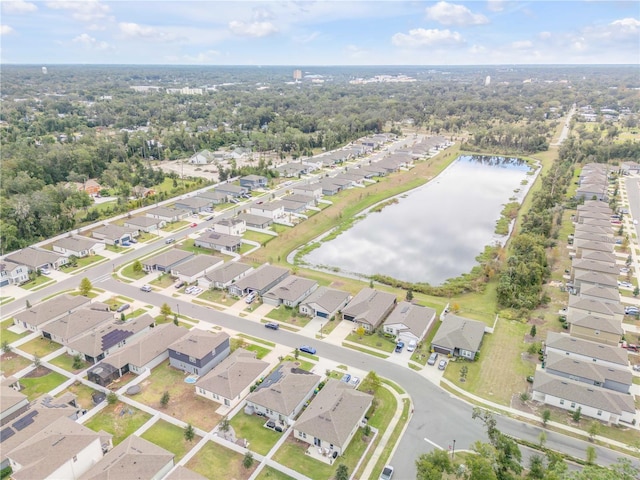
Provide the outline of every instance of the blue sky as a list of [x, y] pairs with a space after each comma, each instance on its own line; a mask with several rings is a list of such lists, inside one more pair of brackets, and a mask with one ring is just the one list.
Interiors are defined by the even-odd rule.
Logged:
[[640, 5], [639, 1], [511, 1], [499, 0], [460, 2], [455, 1], [311, 0], [248, 1], [90, 0], [54, 0], [50, 1], [0, 0], [0, 59], [1, 63], [44, 64], [77, 63], [110, 64], [281, 65], [437, 65], [552, 64], [640, 64]]

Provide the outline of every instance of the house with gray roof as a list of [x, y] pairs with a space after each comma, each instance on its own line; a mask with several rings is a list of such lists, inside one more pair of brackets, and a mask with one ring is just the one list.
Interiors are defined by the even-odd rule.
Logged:
[[171, 223], [179, 221], [188, 216], [188, 212], [174, 208], [162, 207], [156, 207], [149, 210], [145, 211], [145, 215], [150, 218], [158, 220], [162, 220], [168, 223]]
[[342, 309], [342, 315], [344, 320], [351, 321], [363, 327], [366, 331], [371, 332], [376, 330], [395, 307], [397, 300], [395, 295], [370, 288], [363, 288], [357, 295], [350, 300], [347, 306]]
[[191, 157], [190, 157], [188, 161], [190, 164], [205, 165], [213, 161], [214, 157], [213, 153], [206, 149], [196, 153]]
[[314, 291], [319, 287], [316, 281], [293, 275], [289, 275], [276, 285], [262, 295], [263, 302], [271, 305], [278, 306], [282, 304], [286, 306], [294, 308]]
[[552, 352], [556, 352], [569, 357], [616, 368], [627, 368], [629, 364], [627, 350], [620, 348], [573, 337], [566, 334], [562, 334], [553, 332], [549, 332], [544, 346], [545, 354]]
[[268, 264], [264, 264], [233, 284], [229, 285], [228, 289], [230, 294], [241, 297], [254, 291], [261, 296], [280, 282], [289, 275], [289, 270], [285, 268], [274, 266]]
[[322, 379], [320, 376], [296, 367], [291, 361], [280, 365], [266, 377], [254, 391], [248, 395], [245, 412], [257, 413], [278, 422], [284, 426], [292, 425], [307, 401], [311, 398]]
[[622, 322], [624, 315], [624, 309], [620, 302], [607, 302], [599, 300], [595, 300], [590, 298], [582, 298], [581, 296], [571, 295], [569, 298], [567, 313], [567, 320], [570, 324], [576, 318], [587, 314], [610, 319]]
[[160, 272], [166, 272], [168, 273], [182, 263], [193, 258], [195, 254], [191, 252], [177, 248], [170, 248], [154, 256], [142, 260], [142, 265], [145, 272], [150, 273], [155, 271]]
[[107, 224], [92, 231], [91, 233], [92, 237], [102, 241], [107, 245], [117, 246], [139, 236], [138, 230], [134, 228], [130, 228], [112, 224]]
[[218, 233], [229, 235], [242, 236], [246, 231], [246, 223], [243, 219], [237, 218], [226, 218], [218, 221], [213, 224], [213, 230]]
[[96, 255], [98, 251], [104, 250], [105, 244], [96, 240], [81, 236], [74, 236], [70, 237], [65, 237], [56, 241], [52, 245], [53, 251], [59, 253], [67, 258], [72, 255], [81, 258], [89, 256]]
[[609, 252], [583, 251], [580, 258], [584, 259], [610, 263], [612, 262], [616, 262], [617, 258], [615, 253]]
[[597, 218], [586, 218], [581, 220], [579, 223], [589, 225], [612, 228], [611, 227], [611, 225], [610, 220], [606, 219], [608, 220]]
[[239, 179], [240, 186], [246, 188], [251, 191], [252, 190], [267, 187], [268, 181], [267, 177], [252, 174], [244, 176]]
[[107, 311], [98, 311], [84, 308], [77, 310], [45, 325], [41, 329], [43, 337], [66, 346], [71, 342], [82, 335], [114, 319], [114, 313]]
[[327, 178], [323, 178], [320, 182], [322, 189], [322, 196], [331, 196], [335, 195], [340, 192], [343, 188], [332, 181], [332, 179]]
[[334, 451], [338, 457], [343, 454], [363, 422], [365, 415], [370, 407], [373, 399], [372, 395], [356, 390], [351, 386], [335, 379], [329, 379], [325, 385], [318, 393], [298, 419], [294, 426], [294, 438], [310, 444], [309, 448], [318, 449], [328, 458], [333, 459]]
[[165, 220], [160, 219], [147, 216], [141, 216], [128, 218], [124, 221], [124, 226], [130, 228], [138, 230], [140, 232], [150, 233], [154, 232], [157, 234], [159, 230], [165, 227], [167, 223]]
[[249, 193], [250, 189], [246, 187], [238, 185], [226, 183], [217, 185], [214, 189], [214, 191], [219, 192], [228, 196], [232, 198], [238, 198], [245, 195]]
[[347, 292], [323, 286], [321, 286], [299, 304], [299, 309], [300, 313], [307, 316], [328, 319], [334, 318], [348, 303], [352, 296]]
[[24, 265], [31, 271], [36, 272], [37, 270], [52, 269], [57, 269], [68, 262], [67, 258], [64, 256], [50, 251], [32, 247], [29, 247], [15, 252], [5, 257], [4, 261], [17, 265]]
[[570, 335], [575, 337], [602, 343], [614, 346], [618, 345], [624, 333], [621, 322], [610, 318], [600, 317], [593, 315], [588, 314], [580, 316], [574, 316], [570, 323], [569, 330]]
[[109, 452], [86, 473], [78, 480], [95, 480], [130, 479], [161, 480], [169, 473], [174, 466], [174, 454], [142, 438], [131, 434]]
[[318, 182], [314, 182], [316, 183], [312, 183], [301, 185], [296, 184], [292, 188], [293, 193], [296, 194], [304, 195], [313, 197], [317, 200], [322, 197], [322, 185]]
[[574, 247], [576, 254], [575, 259], [582, 260], [586, 260], [585, 255], [586, 254], [594, 252], [609, 253], [614, 253], [615, 243], [597, 241], [589, 240], [584, 240], [578, 239], [574, 241]]
[[251, 387], [269, 367], [269, 363], [256, 358], [255, 352], [248, 351], [239, 347], [206, 375], [198, 379], [195, 385], [196, 394], [222, 404], [226, 407], [232, 408], [240, 402], [249, 392]]
[[309, 173], [311, 166], [301, 163], [293, 163], [293, 162], [277, 166], [275, 169], [281, 176], [287, 178], [298, 177], [305, 174]]
[[225, 262], [223, 258], [205, 254], [200, 254], [190, 259], [180, 263], [171, 269], [171, 275], [176, 277], [181, 281], [188, 283], [193, 283], [208, 272], [222, 265]]
[[581, 298], [589, 299], [607, 303], [620, 304], [620, 294], [618, 289], [614, 286], [592, 285], [585, 285], [580, 290], [579, 294]]
[[179, 465], [174, 467], [169, 474], [169, 475], [164, 478], [164, 480], [208, 480], [207, 478], [181, 465]]
[[611, 275], [619, 275], [619, 267], [615, 264], [600, 262], [578, 258], [574, 258], [572, 261], [572, 277], [574, 278], [578, 275], [590, 271]]
[[175, 204], [174, 203], [175, 208], [185, 210], [194, 214], [203, 211], [208, 208], [212, 207], [213, 203], [211, 200], [197, 196], [192, 197], [188, 197], [183, 199], [177, 200]]
[[613, 286], [617, 288], [617, 275], [605, 274], [597, 272], [589, 271], [577, 274], [576, 274], [574, 279], [572, 285], [579, 290], [584, 287], [588, 285], [592, 285]]
[[632, 424], [636, 411], [633, 395], [620, 393], [574, 380], [553, 375], [543, 371], [537, 371], [535, 375], [532, 390], [532, 400], [573, 412], [580, 407], [581, 415], [616, 425], [622, 422]]
[[[0, 386], [0, 397], [2, 401], [0, 405], [0, 426], [8, 423], [11, 419], [15, 418], [25, 411], [29, 404], [29, 400], [27, 396], [19, 391], [19, 381], [13, 377], [6, 379], [2, 375], [2, 383]], [[5, 384], [13, 381], [15, 388]]]
[[230, 338], [228, 334], [224, 332], [215, 333], [195, 329], [169, 346], [169, 357], [170, 365], [183, 371], [201, 376], [204, 375], [229, 356], [230, 350]]
[[208, 200], [212, 205], [217, 205], [225, 203], [229, 201], [229, 196], [225, 193], [220, 191], [210, 190], [209, 191], [201, 192], [196, 195], [196, 197]]
[[209, 271], [201, 278], [198, 281], [199, 286], [206, 289], [211, 289], [213, 288], [223, 290], [244, 277], [254, 270], [252, 266], [239, 262], [235, 262], [231, 261], [224, 264]]
[[222, 252], [236, 252], [241, 248], [242, 240], [242, 236], [230, 235], [213, 231], [206, 233], [197, 238], [194, 243], [195, 246]]
[[282, 205], [286, 213], [297, 214], [301, 214], [305, 212], [308, 208], [306, 203], [302, 203], [295, 201], [291, 201], [286, 198], [279, 201]]
[[62, 294], [32, 306], [25, 310], [14, 315], [14, 324], [18, 325], [33, 332], [37, 331], [47, 324], [71, 313], [82, 307], [86, 307], [91, 303], [91, 299], [80, 295], [74, 295]]
[[317, 198], [308, 195], [298, 194], [294, 193], [286, 196], [282, 199], [287, 201], [301, 203], [305, 205], [305, 210], [311, 207], [315, 207], [317, 204]]
[[621, 368], [609, 367], [578, 359], [569, 357], [555, 352], [549, 352], [545, 359], [545, 371], [550, 374], [555, 375], [626, 394], [630, 393], [633, 377], [631, 371], [627, 368]]
[[458, 356], [473, 360], [480, 349], [485, 331], [486, 325], [481, 322], [452, 314], [448, 312], [444, 317], [443, 321], [433, 339], [431, 347], [435, 352], [448, 355]]
[[417, 343], [422, 341], [434, 322], [436, 317], [436, 311], [431, 308], [418, 305], [404, 301], [397, 304], [385, 321], [383, 325], [383, 331], [406, 343], [413, 341]]
[[7, 262], [2, 261], [0, 264], [0, 288], [9, 285], [19, 285], [29, 281], [29, 269], [26, 265], [5, 261]]
[[260, 215], [256, 215], [248, 213], [240, 213], [237, 218], [245, 222], [246, 227], [249, 229], [267, 229], [273, 222], [272, 218]]
[[255, 215], [271, 218], [272, 220], [276, 220], [280, 218], [284, 217], [285, 213], [284, 206], [282, 202], [278, 200], [270, 202], [266, 202], [262, 204], [251, 204], [249, 208], [248, 213]]

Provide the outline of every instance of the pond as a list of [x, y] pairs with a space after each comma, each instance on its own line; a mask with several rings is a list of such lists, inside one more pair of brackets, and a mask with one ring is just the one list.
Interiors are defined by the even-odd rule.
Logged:
[[366, 275], [381, 274], [405, 281], [438, 285], [469, 271], [477, 264], [476, 258], [486, 246], [504, 242], [507, 237], [494, 234], [495, 227], [504, 205], [511, 201], [521, 202], [534, 179], [529, 165], [520, 159], [491, 156], [474, 156], [460, 156], [444, 171], [430, 182], [398, 198], [400, 202], [384, 207], [381, 212], [373, 212], [331, 241], [327, 241], [304, 257], [303, 261], [320, 268], [337, 269], [345, 274]]

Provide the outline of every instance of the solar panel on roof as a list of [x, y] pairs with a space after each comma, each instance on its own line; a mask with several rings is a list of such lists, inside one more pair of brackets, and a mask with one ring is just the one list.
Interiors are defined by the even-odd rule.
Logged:
[[18, 431], [20, 431], [28, 426], [34, 422], [33, 418], [38, 414], [38, 410], [34, 410], [26, 414], [26, 415], [15, 422], [11, 425]]
[[110, 332], [103, 337], [102, 338], [102, 349], [103, 351], [119, 343], [123, 340], [133, 334], [131, 332], [124, 330], [117, 329]]
[[7, 428], [0, 430], [0, 443], [7, 439], [11, 437], [15, 434], [15, 432], [11, 427], [7, 427]]

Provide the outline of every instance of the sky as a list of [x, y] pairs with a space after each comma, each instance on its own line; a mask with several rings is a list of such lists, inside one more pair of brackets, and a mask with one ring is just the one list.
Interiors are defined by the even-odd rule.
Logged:
[[215, 65], [435, 65], [570, 64], [640, 64], [640, 2], [610, 0], [536, 1], [480, 0], [467, 2], [447, 1], [358, 0], [265, 0], [261, 1], [159, 0], [53, 0], [49, 1], [0, 0], [0, 63], [5, 64], [98, 64]]

